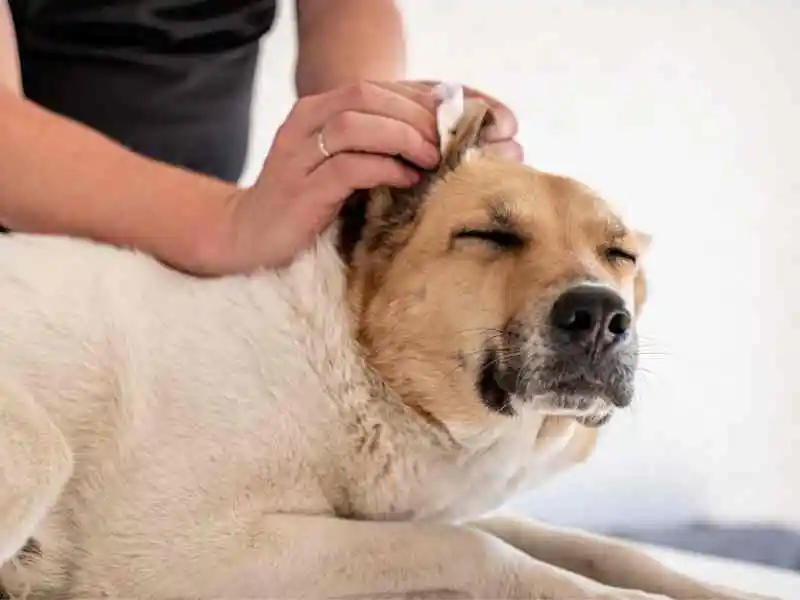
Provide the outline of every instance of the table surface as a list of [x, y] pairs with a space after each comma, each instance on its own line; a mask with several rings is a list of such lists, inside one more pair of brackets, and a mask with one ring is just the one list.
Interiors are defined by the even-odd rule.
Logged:
[[800, 600], [800, 574], [792, 571], [777, 569], [766, 566], [674, 550], [661, 547], [641, 545], [643, 549], [669, 566], [686, 574], [712, 583], [786, 600]]

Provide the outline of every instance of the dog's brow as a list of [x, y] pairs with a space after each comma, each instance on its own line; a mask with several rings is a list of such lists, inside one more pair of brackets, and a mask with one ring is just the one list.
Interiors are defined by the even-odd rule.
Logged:
[[501, 198], [496, 198], [489, 201], [489, 218], [492, 224], [500, 228], [509, 229], [515, 228], [516, 224], [513, 212], [507, 203]]
[[606, 224], [606, 235], [612, 240], [619, 240], [625, 237], [628, 233], [626, 228], [620, 220], [616, 218], [609, 218]]

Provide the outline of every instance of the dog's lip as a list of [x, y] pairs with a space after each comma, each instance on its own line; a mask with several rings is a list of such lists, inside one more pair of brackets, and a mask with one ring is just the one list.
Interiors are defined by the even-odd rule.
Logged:
[[577, 417], [577, 420], [580, 424], [590, 428], [597, 428], [603, 426], [611, 419], [613, 412], [613, 408], [608, 408], [610, 409], [603, 413], [595, 413]]
[[[533, 406], [545, 414], [555, 416], [572, 417], [583, 426], [591, 428], [598, 428], [608, 423], [615, 411], [622, 406], [627, 405], [626, 401], [614, 398], [608, 387], [602, 381], [592, 380], [588, 378], [578, 378], [567, 381], [556, 381], [549, 385], [542, 385], [534, 393], [527, 396]], [[554, 405], [548, 405], [535, 400], [550, 394], [555, 394], [565, 400], [562, 406]], [[574, 403], [566, 399], [574, 398]]]
[[[517, 371], [504, 371], [496, 370], [493, 374], [493, 379], [496, 385], [511, 397], [523, 402], [528, 403], [549, 414], [574, 417], [587, 426], [599, 426], [608, 421], [615, 409], [626, 407], [630, 402], [622, 390], [614, 390], [606, 380], [589, 371], [558, 375], [551, 377], [539, 378], [535, 385], [531, 386], [529, 381]], [[567, 400], [561, 407], [546, 405], [536, 400], [549, 395], [554, 395]], [[573, 403], [566, 399], [575, 399]]]
[[587, 394], [604, 396], [605, 385], [602, 381], [586, 376], [581, 376], [565, 380], [558, 380], [550, 382], [542, 382], [542, 389], [547, 392], [569, 395], [582, 395]]
[[587, 398], [594, 397], [599, 398], [606, 404], [613, 404], [606, 385], [601, 381], [582, 376], [566, 380], [540, 381], [536, 391], [536, 395], [549, 394], [553, 394], [565, 397], [576, 397]]
[[584, 375], [566, 380], [558, 380], [550, 382], [541, 381], [535, 395], [548, 394], [554, 394], [566, 397], [597, 398], [609, 409], [626, 407], [630, 402], [629, 398], [615, 394], [613, 389], [609, 387], [608, 383], [600, 379]]

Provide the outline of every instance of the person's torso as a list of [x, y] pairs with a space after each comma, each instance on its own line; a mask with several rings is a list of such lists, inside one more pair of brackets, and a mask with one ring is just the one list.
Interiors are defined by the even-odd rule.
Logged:
[[84, 123], [144, 155], [233, 181], [240, 178], [247, 149], [251, 96], [260, 38], [273, 27], [277, 0], [10, 0], [18, 41], [25, 96], [55, 112]]

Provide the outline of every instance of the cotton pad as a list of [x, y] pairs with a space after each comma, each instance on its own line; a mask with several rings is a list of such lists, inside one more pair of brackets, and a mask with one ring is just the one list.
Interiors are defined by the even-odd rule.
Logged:
[[454, 130], [455, 126], [457, 122], [464, 112], [464, 91], [461, 85], [453, 83], [440, 83], [434, 90], [440, 101], [437, 111], [437, 126], [440, 144], [440, 151], [444, 154]]

